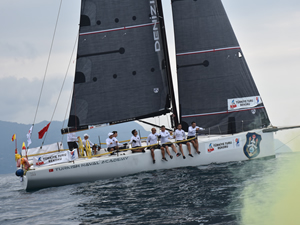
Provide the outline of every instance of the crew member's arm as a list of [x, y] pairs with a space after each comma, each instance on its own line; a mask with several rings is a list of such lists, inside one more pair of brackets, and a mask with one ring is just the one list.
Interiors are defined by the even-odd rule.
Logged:
[[106, 142], [107, 147], [112, 144], [112, 139], [107, 139]]
[[150, 142], [150, 134], [147, 138], [147, 145], [151, 145], [149, 144]]
[[183, 139], [185, 140], [186, 139], [186, 135], [184, 131], [182, 132], [183, 134]]
[[93, 143], [88, 139], [90, 146], [90, 147], [94, 146], [94, 143]]
[[132, 136], [129, 142], [129, 144], [132, 144], [134, 141], [134, 136]]
[[169, 137], [169, 133], [168, 132], [164, 132], [162, 133], [161, 131], [160, 136], [164, 138]]

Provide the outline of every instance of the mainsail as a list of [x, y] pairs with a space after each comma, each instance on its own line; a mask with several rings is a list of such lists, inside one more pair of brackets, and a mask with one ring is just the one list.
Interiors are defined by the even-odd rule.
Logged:
[[263, 103], [241, 50], [223, 6], [221, 0], [172, 0], [173, 15], [175, 35], [177, 67], [181, 121], [185, 129], [193, 120], [200, 126], [207, 128], [207, 132], [219, 134], [235, 133], [268, 126], [270, 123]]
[[111, 124], [130, 121], [169, 113], [170, 103], [166, 66], [165, 51], [162, 42], [162, 37], [156, 1], [150, 0], [82, 0], [81, 9], [80, 29], [74, 89], [68, 126], [78, 128], [90, 125], [109, 123]]

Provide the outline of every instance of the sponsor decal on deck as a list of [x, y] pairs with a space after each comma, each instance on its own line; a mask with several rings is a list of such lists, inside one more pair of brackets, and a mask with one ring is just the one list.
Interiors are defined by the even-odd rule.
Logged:
[[262, 100], [260, 96], [253, 96], [251, 97], [238, 98], [232, 99], [228, 99], [228, 110], [231, 111], [248, 108], [252, 108], [258, 106], [256, 105], [262, 104]]
[[254, 158], [258, 156], [260, 152], [260, 143], [262, 139], [261, 135], [260, 135], [256, 133], [249, 132], [246, 136], [246, 142], [243, 149], [244, 150], [244, 154], [250, 159]]

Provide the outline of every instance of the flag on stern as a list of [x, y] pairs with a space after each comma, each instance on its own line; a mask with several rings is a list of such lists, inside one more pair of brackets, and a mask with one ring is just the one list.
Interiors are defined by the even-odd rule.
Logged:
[[11, 139], [12, 143], [16, 138], [16, 134], [13, 134], [12, 138]]
[[23, 142], [22, 146], [22, 150], [26, 150], [25, 142]]
[[29, 147], [32, 142], [31, 141], [31, 136], [33, 127], [32, 125], [27, 134], [27, 146]]
[[42, 139], [45, 133], [47, 132], [51, 122], [47, 124], [43, 129], [38, 132], [39, 136], [39, 139]]

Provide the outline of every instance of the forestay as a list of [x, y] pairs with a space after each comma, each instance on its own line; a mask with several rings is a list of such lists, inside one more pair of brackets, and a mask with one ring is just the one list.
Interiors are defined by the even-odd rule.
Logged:
[[80, 29], [76, 70], [74, 85], [74, 90], [68, 127], [79, 127], [89, 125], [108, 123], [117, 123], [165, 114], [169, 111], [169, 101], [165, 64], [164, 51], [160, 27], [158, 20], [156, 1], [148, 0], [82, 0], [81, 11]]
[[234, 33], [223, 6], [220, 0], [172, 0], [172, 4], [175, 34], [177, 67], [178, 75], [179, 97], [182, 123], [185, 129], [192, 121], [196, 121], [198, 125], [208, 128], [207, 132], [220, 134], [240, 132], [262, 127], [269, 125], [269, 120], [261, 98], [248, 67], [241, 49]]

